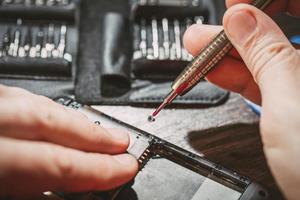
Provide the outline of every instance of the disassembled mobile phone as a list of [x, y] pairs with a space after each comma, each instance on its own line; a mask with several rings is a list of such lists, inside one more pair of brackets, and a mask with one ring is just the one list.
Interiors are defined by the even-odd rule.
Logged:
[[127, 130], [130, 135], [131, 141], [128, 149], [128, 153], [134, 156], [139, 161], [140, 170], [135, 179], [135, 180], [115, 190], [107, 192], [93, 192], [86, 194], [65, 195], [61, 194], [61, 198], [68, 200], [78, 199], [81, 200], [119, 200], [123, 199], [130, 200], [263, 200], [270, 199], [267, 190], [258, 184], [254, 183], [248, 178], [241, 175], [236, 172], [229, 170], [204, 158], [189, 152], [185, 150], [144, 131], [118, 120], [107, 115], [88, 106], [82, 105], [67, 97], [56, 98], [56, 102], [68, 107], [75, 109], [84, 114], [95, 123], [107, 128], [115, 128]]

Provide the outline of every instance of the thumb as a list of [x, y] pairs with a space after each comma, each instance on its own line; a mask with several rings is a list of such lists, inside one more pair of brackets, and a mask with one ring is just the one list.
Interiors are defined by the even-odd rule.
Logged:
[[226, 13], [224, 17], [224, 28], [227, 35], [240, 54], [245, 63], [248, 67], [258, 85], [262, 91], [262, 95], [264, 96], [264, 91], [268, 89], [274, 82], [276, 77], [280, 80], [289, 80], [300, 63], [300, 59], [298, 53], [290, 43], [283, 33], [273, 20], [260, 10], [247, 4], [238, 4], [238, 5], [231, 7]]
[[261, 133], [265, 151], [269, 165], [277, 182], [289, 200], [299, 198], [299, 184], [300, 177], [298, 171], [300, 165], [299, 158], [299, 148], [300, 110], [299, 104], [300, 100], [300, 95], [299, 91], [300, 85], [300, 56], [290, 43], [276, 24], [266, 15], [261, 11], [249, 5], [241, 4], [233, 7], [228, 10], [224, 18], [224, 28], [227, 35], [241, 56], [260, 88], [262, 96], [262, 115], [260, 123], [261, 129]]

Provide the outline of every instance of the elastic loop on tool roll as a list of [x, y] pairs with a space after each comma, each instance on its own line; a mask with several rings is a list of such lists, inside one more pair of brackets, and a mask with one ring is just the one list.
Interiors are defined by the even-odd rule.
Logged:
[[131, 37], [130, 24], [129, 19], [122, 15], [117, 13], [110, 12], [104, 16], [103, 31], [103, 36], [102, 45], [103, 45], [101, 69], [101, 94], [105, 97], [117, 97], [122, 95], [129, 91], [131, 86], [130, 73], [130, 66], [132, 43], [130, 37]]

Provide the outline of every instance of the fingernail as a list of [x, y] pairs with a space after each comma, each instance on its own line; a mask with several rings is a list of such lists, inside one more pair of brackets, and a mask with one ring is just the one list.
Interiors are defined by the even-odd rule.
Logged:
[[232, 41], [238, 45], [244, 46], [255, 34], [257, 30], [257, 22], [254, 16], [250, 13], [246, 11], [237, 11], [239, 12], [234, 13], [228, 18], [228, 22], [226, 27], [225, 28], [227, 29], [228, 35]]
[[109, 129], [109, 132], [115, 140], [122, 141], [126, 143], [129, 142], [129, 137], [127, 133], [123, 131], [115, 129]]
[[128, 154], [124, 154], [120, 155], [117, 155], [113, 157], [120, 163], [124, 165], [131, 165], [136, 162], [137, 162], [135, 158], [132, 156]]

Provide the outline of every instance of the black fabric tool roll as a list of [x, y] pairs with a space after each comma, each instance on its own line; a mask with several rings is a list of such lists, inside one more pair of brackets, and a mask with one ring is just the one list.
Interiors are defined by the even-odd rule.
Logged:
[[67, 5], [40, 6], [30, 5], [17, 4], [13, 4], [3, 5], [3, 2], [0, 8], [0, 16], [2, 19], [5, 18], [16, 19], [21, 17], [22, 19], [43, 20], [57, 20], [74, 21], [76, 16], [76, 12], [79, 1], [80, 0], [71, 0], [69, 4]]
[[40, 5], [36, 5], [37, 1], [0, 1], [0, 15], [1, 19], [0, 24], [0, 84], [24, 88], [34, 93], [46, 96], [53, 98], [59, 95], [74, 95], [74, 81], [77, 47], [78, 49], [78, 28], [79, 6], [79, 0], [62, 1], [56, 0], [50, 1], [39, 1]]
[[[137, 59], [133, 58], [134, 51], [140, 41], [135, 41], [134, 27], [137, 19], [145, 17], [149, 22], [155, 13], [161, 18], [166, 17], [174, 18], [176, 9], [182, 18], [189, 16], [193, 17], [198, 15], [202, 15], [206, 18], [205, 22], [214, 24], [220, 21], [219, 14], [222, 16], [224, 6], [218, 1], [205, 0], [201, 1], [201, 7], [183, 7], [182, 10], [173, 7], [139, 6], [137, 1], [121, 0], [100, 1], [98, 0], [81, 1], [81, 14], [78, 64], [76, 80], [75, 96], [79, 102], [89, 104], [131, 105], [155, 106], [161, 102], [171, 89], [171, 82], [182, 70], [188, 62], [177, 60], [158, 60], [145, 58]], [[188, 94], [175, 100], [174, 105], [188, 105], [211, 106], [219, 104], [225, 101], [229, 93], [205, 81], [203, 81]], [[152, 42], [147, 42], [152, 46]]]
[[131, 54], [130, 56], [131, 48], [131, 41], [130, 28], [129, 23], [126, 18], [121, 15], [117, 13], [109, 13], [103, 17], [103, 27], [104, 27], [102, 35], [102, 48], [101, 71], [101, 91], [103, 96], [110, 97], [116, 97], [121, 96], [130, 90], [131, 83], [130, 80], [130, 66]]
[[71, 75], [71, 67], [72, 69], [71, 63], [66, 60], [62, 58], [42, 59], [44, 58], [19, 58], [7, 57], [4, 57], [0, 58], [0, 74], [5, 75], [16, 75], [16, 76], [20, 75], [20, 71], [22, 71], [22, 75], [37, 76], [41, 76], [48, 77], [46, 76], [57, 77], [70, 77]]
[[[12, 86], [22, 87], [35, 93], [40, 94], [53, 98], [57, 95], [75, 95], [76, 99], [82, 103], [91, 104], [125, 105], [144, 106], [156, 106], [171, 89], [171, 83], [184, 68], [191, 57], [183, 47], [182, 38], [184, 32], [190, 23], [219, 23], [225, 9], [224, 2], [217, 0], [191, 0], [189, 5], [176, 6], [172, 5], [144, 5], [138, 0], [70, 0], [67, 4], [63, 5], [56, 4], [50, 5], [43, 3], [43, 5], [25, 5], [25, 1], [21, 3], [12, 2], [0, 4], [1, 29], [0, 34], [0, 83]], [[203, 81], [187, 95], [176, 99], [173, 105], [212, 106], [217, 105], [227, 100], [228, 92]], [[166, 32], [161, 25], [166, 18], [168, 21], [169, 48], [173, 54], [168, 56], [162, 49], [167, 50], [166, 43], [161, 40]], [[192, 5], [197, 1], [197, 5]], [[142, 46], [146, 44], [146, 49]]]

